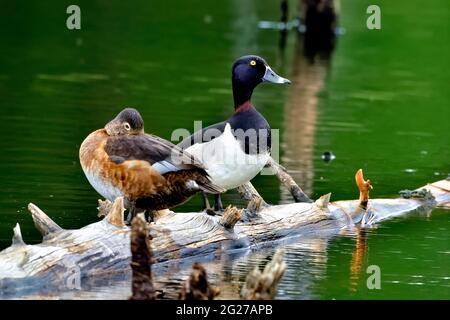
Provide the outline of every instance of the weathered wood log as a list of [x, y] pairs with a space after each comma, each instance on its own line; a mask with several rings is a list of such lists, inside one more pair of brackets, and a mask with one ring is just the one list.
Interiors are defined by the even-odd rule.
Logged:
[[[313, 201], [309, 198], [288, 173], [286, 169], [278, 163], [270, 156], [266, 165], [274, 174], [278, 179], [283, 187], [291, 194], [295, 202], [305, 202], [312, 203]], [[261, 196], [251, 183], [252, 182], [247, 182], [247, 183], [238, 187], [237, 190], [243, 199], [248, 201], [247, 211], [257, 212], [263, 208], [268, 206]]]
[[283, 275], [286, 268], [286, 265], [283, 259], [283, 252], [279, 249], [273, 257], [271, 261], [267, 264], [262, 272], [256, 267], [247, 275], [246, 282], [241, 291], [241, 297], [246, 300], [273, 300], [277, 292], [277, 287]]
[[62, 231], [62, 228], [59, 226], [51, 219], [39, 208], [35, 205], [31, 203], [30, 203], [27, 209], [31, 212], [33, 221], [34, 221], [35, 226], [44, 238], [45, 237], [50, 234], [53, 234]]
[[280, 181], [282, 185], [286, 187], [293, 197], [296, 202], [304, 202], [311, 203], [313, 202], [303, 191], [292, 178], [287, 172], [285, 168], [279, 164], [271, 157], [270, 157], [267, 164], [271, 169]]
[[12, 240], [12, 246], [24, 246], [26, 245], [24, 241], [23, 240], [21, 232], [20, 225], [17, 223], [15, 227], [13, 228], [13, 232], [14, 234]]
[[[348, 215], [357, 225], [368, 211], [372, 216], [367, 222], [367, 226], [389, 218], [417, 210], [431, 210], [434, 206], [446, 204], [450, 201], [450, 181], [442, 180], [422, 187], [434, 197], [421, 199], [369, 199], [367, 210], [362, 209], [358, 200], [329, 202], [329, 195], [323, 196], [314, 203], [297, 203], [264, 207], [256, 214], [247, 215], [247, 210], [243, 210], [241, 218], [232, 229], [223, 225], [219, 216], [211, 216], [203, 212], [176, 213], [170, 212], [162, 216], [151, 225], [152, 247], [156, 264], [166, 261], [205, 255], [218, 255], [238, 249], [248, 249], [274, 243], [274, 241], [305, 235], [337, 234], [348, 225]], [[89, 279], [114, 279], [129, 271], [129, 264], [131, 259], [130, 244], [130, 228], [122, 225], [123, 208], [118, 211], [111, 210], [107, 217], [100, 221], [76, 230], [65, 230], [58, 226], [41, 210], [31, 204], [29, 208], [35, 221], [39, 221], [41, 230], [45, 230], [43, 242], [35, 245], [27, 245], [20, 240], [19, 231], [15, 230], [14, 245], [0, 252], [0, 297], [18, 297], [26, 293], [61, 290], [75, 283]], [[120, 208], [120, 201], [118, 199], [113, 207]]]

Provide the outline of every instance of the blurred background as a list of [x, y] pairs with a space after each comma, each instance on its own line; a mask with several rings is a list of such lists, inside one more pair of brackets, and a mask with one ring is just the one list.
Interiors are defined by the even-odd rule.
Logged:
[[[193, 129], [193, 120], [201, 120], [207, 125], [224, 120], [232, 114], [231, 65], [240, 55], [255, 54], [263, 56], [276, 72], [292, 81], [292, 86], [261, 85], [254, 91], [253, 102], [273, 128], [280, 129], [280, 161], [313, 199], [332, 191], [332, 200], [357, 198], [353, 175], [360, 167], [373, 182], [372, 197], [395, 197], [402, 188], [412, 189], [433, 181], [445, 179], [450, 171], [449, 151], [450, 53], [449, 37], [450, 5], [446, 0], [375, 1], [381, 8], [381, 30], [368, 30], [366, 9], [374, 1], [358, 0], [335, 1], [323, 0], [132, 1], [75, 1], [81, 7], [81, 30], [68, 30], [66, 9], [73, 1], [2, 1], [0, 5], [0, 145], [1, 157], [0, 188], [0, 250], [10, 245], [13, 225], [19, 221], [26, 243], [35, 243], [41, 240], [26, 210], [29, 201], [37, 204], [64, 228], [78, 228], [98, 220], [96, 210], [98, 196], [85, 178], [78, 160], [79, 143], [93, 130], [102, 127], [125, 106], [137, 107], [144, 119], [146, 131], [168, 139], [175, 128]], [[436, 210], [429, 216], [414, 215], [385, 223], [360, 238], [345, 236], [328, 239], [308, 239], [285, 246], [288, 269], [279, 291], [279, 298], [450, 298], [450, 216], [444, 210]], [[265, 264], [274, 252], [271, 248], [216, 263], [212, 278], [218, 285], [228, 283], [238, 288], [252, 266]], [[274, 204], [292, 201], [274, 176], [259, 176], [252, 181], [267, 202]], [[383, 273], [382, 290], [370, 291], [365, 286], [365, 267], [370, 264], [380, 265]], [[174, 211], [199, 210], [202, 205], [199, 196]], [[224, 204], [242, 204], [237, 194], [231, 190], [224, 198]], [[182, 279], [186, 271], [180, 266], [170, 280]], [[328, 163], [321, 158], [326, 151], [337, 157]], [[110, 289], [113, 297], [122, 298], [123, 291]]]

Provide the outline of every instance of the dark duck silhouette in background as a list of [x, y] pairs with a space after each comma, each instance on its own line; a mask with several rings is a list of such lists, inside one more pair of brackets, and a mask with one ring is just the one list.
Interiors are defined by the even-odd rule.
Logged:
[[[226, 190], [235, 188], [253, 179], [262, 169], [266, 164], [270, 156], [271, 146], [271, 140], [270, 127], [267, 121], [255, 108], [251, 102], [252, 93], [256, 86], [262, 82], [269, 82], [279, 84], [289, 84], [290, 81], [277, 75], [262, 58], [254, 55], [248, 55], [237, 59], [232, 68], [232, 86], [235, 112], [229, 119], [200, 130], [182, 141], [179, 146], [202, 161], [207, 168], [207, 172], [214, 184]], [[220, 193], [216, 193], [214, 211], [223, 211]], [[205, 207], [210, 210], [206, 195], [204, 193]]]
[[129, 209], [128, 222], [133, 218], [137, 210], [160, 210], [172, 207], [182, 203], [199, 191], [210, 193], [216, 193], [224, 190], [212, 184], [202, 164], [187, 152], [176, 146], [170, 142], [156, 136], [144, 133], [144, 121], [136, 109], [126, 108], [104, 127], [91, 133], [82, 143], [79, 153], [82, 168], [87, 178], [96, 191], [105, 198], [111, 201], [120, 196], [124, 197], [125, 208]]

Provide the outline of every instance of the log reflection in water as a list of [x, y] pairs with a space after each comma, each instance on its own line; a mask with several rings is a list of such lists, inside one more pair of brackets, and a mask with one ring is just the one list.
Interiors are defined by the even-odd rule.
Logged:
[[366, 231], [363, 229], [358, 229], [356, 236], [356, 242], [354, 250], [352, 256], [350, 266], [350, 290], [355, 292], [359, 289], [357, 287], [361, 276], [361, 272], [365, 261], [366, 252], [368, 248]]
[[[215, 299], [240, 299], [240, 292], [249, 272], [256, 267], [262, 269], [273, 257], [276, 247], [238, 253], [233, 255], [225, 254], [207, 258], [168, 264], [164, 267], [155, 270], [155, 288], [165, 292], [164, 297], [170, 299], [175, 298], [181, 284], [189, 276], [190, 266], [196, 261], [200, 262], [207, 271], [211, 284], [220, 288], [220, 295]], [[278, 287], [278, 298], [297, 296], [303, 298], [317, 298], [313, 290], [314, 281], [325, 275], [327, 259], [327, 246], [329, 238], [325, 237], [310, 237], [300, 239], [283, 247], [286, 253], [284, 259], [287, 265], [286, 271]], [[314, 274], [310, 273], [313, 269]]]

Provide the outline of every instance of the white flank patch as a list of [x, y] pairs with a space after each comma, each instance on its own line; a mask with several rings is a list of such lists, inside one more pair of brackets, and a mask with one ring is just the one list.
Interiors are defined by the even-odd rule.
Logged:
[[200, 189], [197, 183], [193, 180], [190, 180], [186, 182], [186, 187], [189, 189], [194, 190], [198, 190]]
[[235, 188], [251, 180], [263, 169], [269, 158], [269, 153], [254, 155], [249, 155], [244, 152], [239, 143], [232, 134], [230, 125], [227, 122], [223, 134], [209, 142], [201, 143], [196, 143], [185, 150], [201, 160], [207, 168], [207, 172], [211, 178], [213, 183], [225, 189], [230, 189]]
[[88, 171], [83, 169], [84, 172], [87, 178], [90, 183], [98, 193], [108, 200], [113, 201], [118, 197], [123, 196], [122, 192], [116, 187], [109, 183], [107, 183], [101, 178], [99, 176], [92, 173]]

